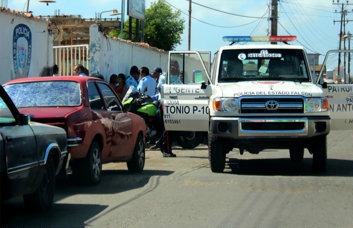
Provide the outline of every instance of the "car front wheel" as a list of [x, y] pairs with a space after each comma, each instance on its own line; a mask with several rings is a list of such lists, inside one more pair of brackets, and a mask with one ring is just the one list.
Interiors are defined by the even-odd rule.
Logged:
[[44, 173], [41, 182], [38, 187], [33, 193], [29, 194], [23, 196], [24, 200], [25, 207], [38, 211], [44, 211], [50, 209], [52, 206], [54, 198], [55, 184], [55, 165], [54, 160], [52, 156], [49, 156], [46, 163]]

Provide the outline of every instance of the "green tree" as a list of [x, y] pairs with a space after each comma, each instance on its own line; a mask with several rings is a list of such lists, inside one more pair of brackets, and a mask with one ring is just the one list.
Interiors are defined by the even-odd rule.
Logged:
[[[170, 6], [166, 4], [163, 0], [159, 0], [152, 3], [150, 8], [146, 9], [145, 15], [144, 26], [144, 42], [146, 42], [151, 46], [155, 47], [169, 51], [174, 49], [177, 45], [181, 43], [181, 36], [184, 29], [184, 24], [185, 20], [181, 17], [181, 13], [179, 10], [174, 12]], [[138, 37], [136, 37], [136, 20], [134, 19], [131, 24], [132, 24], [132, 41], [140, 41], [142, 28], [138, 29]], [[123, 39], [128, 39], [129, 35], [129, 22], [130, 19], [124, 23]], [[115, 36], [118, 37], [119, 30], [115, 30], [108, 34], [111, 36]], [[141, 20], [140, 22], [138, 28], [141, 25]]]

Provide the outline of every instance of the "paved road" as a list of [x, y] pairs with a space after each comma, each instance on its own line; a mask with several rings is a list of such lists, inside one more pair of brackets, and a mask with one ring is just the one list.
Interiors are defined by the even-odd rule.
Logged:
[[6, 216], [10, 226], [65, 227], [205, 227], [344, 227], [353, 227], [353, 131], [335, 131], [328, 136], [328, 171], [323, 174], [316, 174], [311, 171], [311, 156], [306, 152], [304, 161], [299, 164], [292, 164], [289, 159], [289, 152], [284, 150], [274, 150], [263, 152], [258, 155], [245, 154], [241, 157], [236, 150], [230, 154], [229, 164], [223, 174], [215, 174], [210, 171], [207, 155], [207, 149], [204, 145], [192, 150], [182, 150], [175, 148], [176, 158], [163, 158], [159, 151], [147, 151], [146, 170], [141, 174], [128, 174], [125, 164], [105, 164], [102, 182], [98, 186], [84, 187], [71, 183], [59, 184], [56, 193], [56, 203], [51, 211], [40, 214], [31, 213], [25, 210], [20, 199], [11, 200], [5, 203]]

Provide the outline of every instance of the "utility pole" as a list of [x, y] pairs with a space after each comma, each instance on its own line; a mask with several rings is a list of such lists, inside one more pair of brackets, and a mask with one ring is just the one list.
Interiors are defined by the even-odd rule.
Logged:
[[277, 35], [278, 19], [278, 0], [271, 0], [271, 18], [270, 16], [271, 24], [271, 34], [272, 36], [276, 36]]
[[[348, 0], [345, 2], [340, 3], [340, 1], [338, 0], [336, 0], [336, 2], [333, 1], [332, 5], [341, 5], [341, 11], [339, 12], [341, 15], [341, 19], [339, 20], [334, 20], [334, 24], [336, 22], [340, 22], [339, 44], [339, 50], [342, 50], [342, 40], [343, 42], [343, 49], [346, 50], [346, 40], [347, 38], [350, 39], [350, 36], [347, 36], [346, 31], [346, 25], [349, 21], [353, 21], [353, 20], [348, 20], [346, 17], [348, 12], [346, 8], [347, 5], [352, 5]], [[350, 75], [346, 75], [346, 70], [347, 66], [346, 59], [346, 52], [344, 52], [344, 79], [346, 83], [348, 81], [346, 77], [350, 77]], [[337, 75], [340, 75], [341, 66], [341, 53], [339, 52], [338, 62], [337, 71]], [[349, 54], [348, 64], [350, 64], [350, 56]], [[350, 69], [350, 65], [348, 68]], [[349, 47], [350, 49], [350, 44]]]
[[[270, 16], [271, 24], [271, 30], [270, 35], [273, 36], [277, 36], [278, 32], [277, 27], [278, 29], [278, 1], [280, 0], [271, 0], [271, 18]], [[278, 42], [272, 42], [271, 43], [275, 44]]]
[[188, 25], [188, 49], [190, 52], [191, 46], [191, 23], [192, 7], [192, 0], [189, 0], [189, 10]]

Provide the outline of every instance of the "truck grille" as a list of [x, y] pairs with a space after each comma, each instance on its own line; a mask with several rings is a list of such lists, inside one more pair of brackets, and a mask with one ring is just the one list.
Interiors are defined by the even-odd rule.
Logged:
[[291, 97], [272, 97], [254, 98], [242, 98], [240, 102], [241, 106], [241, 113], [259, 113], [263, 114], [270, 113], [304, 113], [304, 102], [302, 98], [298, 97], [293, 98]]

